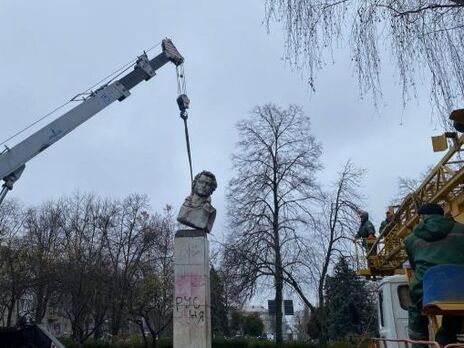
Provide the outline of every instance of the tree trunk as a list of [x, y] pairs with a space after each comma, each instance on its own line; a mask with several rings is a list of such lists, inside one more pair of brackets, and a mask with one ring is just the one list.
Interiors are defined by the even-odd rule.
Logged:
[[148, 342], [145, 332], [144, 333], [143, 327], [141, 328], [143, 341], [144, 342], [144, 346], [145, 348], [149, 348]]
[[[283, 275], [281, 253], [280, 247], [279, 224], [279, 216], [278, 193], [278, 187], [276, 175], [276, 172], [274, 172], [274, 207], [273, 226], [273, 230], [275, 250], [275, 280], [276, 290], [275, 294], [276, 314], [276, 323], [275, 327], [276, 331], [276, 348], [281, 348], [283, 344], [282, 327], [283, 315], [282, 311], [283, 293]], [[276, 158], [274, 155], [274, 162]], [[275, 162], [274, 164], [275, 168], [276, 166]]]
[[8, 308], [8, 313], [7, 318], [6, 327], [10, 327], [12, 326], [11, 324], [12, 320], [12, 316], [14, 309], [16, 301], [13, 297], [9, 304], [7, 308]]
[[37, 300], [36, 305], [34, 311], [35, 311], [34, 316], [34, 322], [40, 324], [46, 313], [48, 303], [50, 295], [50, 291], [49, 287], [46, 285], [44, 286], [40, 286], [37, 288], [37, 292], [36, 296]]
[[325, 307], [323, 304], [320, 308], [318, 323], [320, 332], [319, 343], [319, 348], [323, 348], [327, 347], [328, 342], [327, 327], [327, 323], [325, 311]]
[[149, 348], [149, 344], [148, 341], [144, 328], [143, 320], [135, 320], [134, 322], [136, 323], [140, 330], [144, 344], [144, 346], [145, 348]]
[[276, 347], [281, 348], [283, 343], [282, 327], [283, 317], [282, 308], [283, 296], [282, 292], [283, 288], [283, 277], [281, 269], [280, 254], [280, 250], [276, 253], [278, 256], [276, 254], [276, 274], [275, 278], [276, 290], [275, 294], [276, 314], [276, 323], [275, 327], [276, 333]]
[[99, 327], [95, 329], [93, 336], [95, 337], [93, 338], [97, 340], [100, 339], [103, 335], [103, 329], [101, 325]]
[[327, 347], [328, 338], [327, 337], [327, 326], [325, 312], [324, 286], [328, 268], [328, 256], [326, 256], [325, 264], [324, 265], [323, 270], [319, 284], [318, 294], [319, 298], [319, 314], [318, 323], [320, 332], [319, 345], [322, 348]]
[[282, 326], [283, 316], [282, 312], [283, 294], [283, 276], [282, 261], [280, 239], [280, 229], [279, 222], [280, 224], [279, 193], [279, 183], [277, 178], [278, 166], [277, 157], [278, 139], [275, 133], [275, 147], [273, 155], [272, 153], [273, 167], [273, 210], [273, 232], [275, 259], [275, 280], [276, 290], [275, 294], [276, 314], [276, 348], [281, 348], [283, 344]]
[[36, 296], [36, 304], [34, 318], [34, 322], [38, 324], [41, 322], [42, 317], [43, 297], [43, 287], [41, 286], [39, 286]]
[[152, 337], [152, 348], [156, 348], [158, 344], [158, 341], [155, 335], [153, 336]]
[[119, 305], [113, 305], [112, 317], [111, 328], [111, 333], [113, 336], [117, 336], [119, 332], [121, 324], [122, 314], [122, 310]]
[[[7, 309], [8, 307], [7, 323], [7, 327], [11, 327], [12, 325], [12, 318], [13, 312], [15, 308], [17, 301], [17, 294], [15, 286], [13, 286], [11, 290], [11, 297], [8, 304]], [[17, 315], [19, 314], [17, 313], [16, 313]]]

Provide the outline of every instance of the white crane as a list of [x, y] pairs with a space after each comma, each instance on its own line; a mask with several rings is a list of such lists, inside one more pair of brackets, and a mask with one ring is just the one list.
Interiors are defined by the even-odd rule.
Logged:
[[[75, 107], [48, 124], [11, 148], [7, 147], [0, 155], [0, 177], [4, 181], [0, 195], [0, 204], [24, 171], [26, 163], [31, 159], [69, 133], [83, 123], [115, 101], [122, 101], [130, 95], [130, 90], [141, 82], [146, 81], [153, 77], [158, 69], [170, 61], [178, 67], [183, 64], [184, 59], [169, 39], [163, 39], [162, 44], [162, 53], [149, 60], [145, 52], [137, 60], [132, 71], [116, 81], [103, 85], [93, 92], [78, 95], [83, 101]], [[178, 100], [179, 106], [184, 112], [188, 105], [188, 100], [186, 96]]]

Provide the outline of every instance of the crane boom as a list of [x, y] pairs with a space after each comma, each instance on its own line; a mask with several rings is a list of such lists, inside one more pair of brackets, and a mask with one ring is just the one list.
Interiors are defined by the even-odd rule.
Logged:
[[0, 176], [5, 182], [0, 197], [0, 203], [8, 191], [12, 189], [13, 184], [19, 177], [24, 169], [26, 163], [40, 153], [96, 114], [117, 100], [121, 101], [130, 95], [130, 90], [141, 82], [148, 80], [155, 75], [157, 70], [169, 62], [174, 63], [177, 67], [183, 63], [183, 58], [169, 39], [163, 39], [162, 44], [162, 53], [150, 60], [145, 53], [137, 59], [134, 70], [112, 83], [104, 85], [87, 95], [79, 94], [82, 98], [82, 102], [78, 105], [17, 144], [11, 148], [7, 148], [0, 156]]

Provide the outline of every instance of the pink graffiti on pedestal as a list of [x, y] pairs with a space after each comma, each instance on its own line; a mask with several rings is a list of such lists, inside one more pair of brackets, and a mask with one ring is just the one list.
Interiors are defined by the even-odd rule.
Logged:
[[177, 313], [180, 313], [182, 318], [189, 322], [198, 324], [205, 321], [205, 277], [201, 275], [190, 275], [176, 276], [176, 289], [174, 309]]

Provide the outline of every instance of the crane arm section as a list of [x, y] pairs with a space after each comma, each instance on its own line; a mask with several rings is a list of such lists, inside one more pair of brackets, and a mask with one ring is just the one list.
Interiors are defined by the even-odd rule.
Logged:
[[0, 176], [5, 182], [6, 186], [12, 186], [12, 181], [17, 180], [27, 162], [96, 114], [117, 100], [121, 101], [130, 95], [130, 90], [141, 82], [148, 80], [155, 75], [156, 71], [167, 63], [172, 62], [177, 66], [183, 63], [183, 58], [169, 39], [164, 39], [162, 43], [163, 52], [149, 61], [145, 53], [137, 59], [134, 70], [114, 82], [102, 86], [94, 92], [87, 95], [77, 95], [82, 97], [82, 102], [78, 105], [11, 148], [3, 152], [0, 156]]

